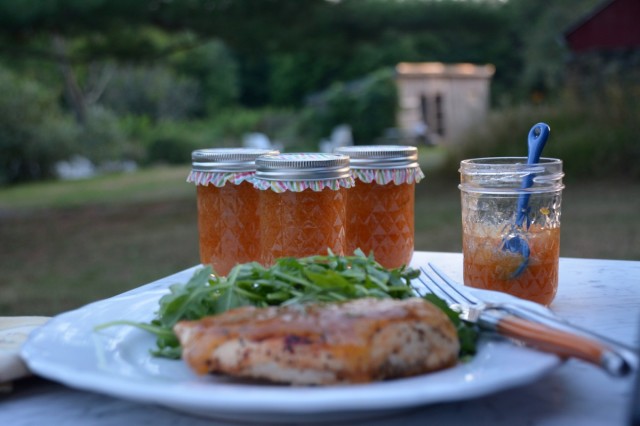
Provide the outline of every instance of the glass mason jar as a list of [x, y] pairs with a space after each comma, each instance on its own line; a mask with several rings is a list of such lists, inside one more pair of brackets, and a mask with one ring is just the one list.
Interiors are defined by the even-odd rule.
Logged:
[[200, 258], [202, 264], [211, 264], [216, 275], [225, 276], [235, 264], [258, 260], [259, 246], [256, 241], [258, 237], [258, 192], [253, 186], [252, 179], [255, 174], [255, 159], [261, 155], [279, 153], [275, 150], [240, 148], [222, 148], [218, 149], [202, 149], [192, 152], [192, 170], [186, 181], [196, 183]]
[[347, 189], [353, 187], [353, 179], [350, 174], [348, 157], [343, 155], [312, 153], [292, 153], [286, 154], [262, 156], [256, 160], [256, 177], [254, 184], [260, 191], [259, 208], [261, 244], [261, 262], [266, 266], [272, 265], [276, 259], [283, 257], [302, 257], [327, 253], [328, 248], [338, 255], [345, 255], [346, 231], [346, 203]]
[[337, 148], [335, 152], [350, 156], [350, 167], [355, 180], [355, 185], [349, 192], [347, 204], [347, 251], [350, 255], [358, 247], [366, 254], [373, 253], [375, 259], [386, 268], [397, 268], [410, 263], [414, 249], [414, 229], [415, 186], [424, 176], [418, 164], [418, 152], [417, 147], [389, 145], [391, 146], [376, 145], [372, 146], [354, 146]]
[[548, 306], [554, 298], [557, 290], [560, 246], [561, 193], [564, 187], [563, 183], [562, 160], [543, 157], [538, 164], [526, 165], [526, 158], [512, 158], [507, 157], [462, 160], [460, 169], [461, 181], [459, 187], [461, 191], [464, 277], [465, 285], [504, 292]]

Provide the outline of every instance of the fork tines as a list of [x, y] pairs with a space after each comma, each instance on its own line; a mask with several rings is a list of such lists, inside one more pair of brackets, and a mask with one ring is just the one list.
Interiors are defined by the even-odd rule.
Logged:
[[430, 268], [438, 275], [447, 286], [450, 289], [458, 295], [453, 297], [461, 303], [465, 302], [472, 305], [480, 305], [484, 303], [484, 301], [480, 300], [461, 284], [448, 277], [444, 272], [431, 263], [429, 263]]
[[468, 305], [478, 305], [483, 303], [464, 289], [433, 264], [428, 262], [429, 269], [421, 266], [419, 269], [423, 273], [417, 278], [425, 289], [448, 302], [450, 304], [454, 303]]
[[448, 304], [455, 303], [455, 301], [451, 295], [443, 287], [447, 284], [442, 284], [438, 281], [441, 280], [432, 272], [423, 267], [420, 266], [421, 274], [418, 278], [418, 282], [422, 285], [422, 289], [423, 293], [428, 292], [426, 293], [431, 293], [446, 301]]

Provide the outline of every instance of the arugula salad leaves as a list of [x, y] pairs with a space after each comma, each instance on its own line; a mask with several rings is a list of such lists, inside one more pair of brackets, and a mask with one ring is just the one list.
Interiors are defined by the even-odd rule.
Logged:
[[[99, 330], [116, 325], [129, 325], [138, 327], [156, 335], [156, 348], [151, 352], [157, 356], [178, 359], [181, 355], [181, 347], [172, 327], [180, 320], [195, 320], [208, 316], [218, 314], [237, 307], [250, 305], [260, 307], [295, 304], [310, 302], [336, 302], [365, 297], [405, 299], [416, 296], [409, 282], [421, 273], [409, 267], [387, 269], [358, 249], [353, 256], [323, 255], [300, 258], [284, 258], [277, 260], [276, 264], [267, 268], [255, 262], [236, 265], [226, 277], [215, 276], [210, 266], [198, 269], [186, 284], [174, 284], [169, 288], [170, 292], [159, 299], [159, 310], [150, 324], [128, 321], [115, 321], [100, 325], [95, 330]], [[459, 320], [458, 314], [452, 311], [437, 297], [428, 294], [425, 298], [444, 310], [456, 325], [461, 341], [461, 356], [474, 354], [477, 330]]]

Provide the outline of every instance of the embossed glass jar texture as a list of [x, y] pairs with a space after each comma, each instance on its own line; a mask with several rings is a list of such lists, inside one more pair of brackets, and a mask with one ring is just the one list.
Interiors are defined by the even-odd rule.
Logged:
[[195, 150], [192, 154], [192, 170], [187, 180], [196, 184], [198, 219], [200, 259], [202, 264], [210, 264], [217, 275], [225, 276], [236, 264], [259, 260], [259, 224], [258, 213], [259, 191], [254, 188], [252, 179], [255, 174], [255, 159], [261, 155], [278, 153], [274, 150], [239, 148]]
[[338, 148], [335, 152], [350, 156], [350, 167], [356, 184], [349, 192], [347, 200], [347, 251], [350, 255], [358, 248], [368, 255], [372, 253], [377, 262], [388, 268], [395, 268], [410, 264], [414, 249], [415, 220], [414, 216], [415, 204], [415, 184], [424, 177], [417, 163], [417, 148], [408, 146], [394, 146], [375, 145], [371, 146], [355, 146]]
[[349, 173], [348, 157], [340, 155], [312, 153], [294, 153], [260, 157], [256, 160], [257, 170], [255, 184], [260, 189], [259, 202], [261, 262], [266, 266], [272, 265], [276, 259], [283, 257], [302, 257], [327, 253], [328, 249], [339, 255], [345, 255], [346, 231], [346, 202], [347, 192], [354, 182]]
[[[469, 286], [505, 292], [519, 297], [546, 305], [551, 303], [557, 293], [560, 246], [560, 220], [563, 183], [562, 160], [542, 158], [538, 164], [526, 165], [526, 158], [500, 158], [481, 158], [462, 161], [460, 169], [461, 182], [459, 186], [461, 193], [464, 283]], [[525, 179], [531, 179], [531, 186], [524, 185]]]

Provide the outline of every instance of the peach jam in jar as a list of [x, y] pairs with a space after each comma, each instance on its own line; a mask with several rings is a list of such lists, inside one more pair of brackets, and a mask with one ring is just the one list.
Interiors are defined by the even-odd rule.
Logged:
[[202, 149], [192, 152], [192, 170], [186, 181], [196, 183], [200, 257], [201, 264], [211, 264], [216, 275], [225, 276], [235, 264], [258, 260], [258, 254], [258, 193], [251, 181], [255, 173], [255, 159], [260, 155], [277, 153], [278, 151], [263, 149], [235, 148], [221, 148], [217, 149]]
[[285, 154], [262, 156], [256, 160], [256, 177], [253, 184], [260, 190], [259, 201], [261, 260], [266, 267], [274, 264], [276, 259], [283, 257], [303, 257], [322, 254], [327, 254], [328, 249], [339, 255], [345, 255], [346, 231], [346, 204], [347, 190], [353, 186], [353, 179], [350, 174], [348, 157], [343, 155], [315, 153], [291, 153]]
[[[542, 157], [536, 164], [527, 164], [527, 159], [518, 157], [464, 159], [460, 164], [463, 250], [463, 275], [465, 285], [473, 287], [498, 291], [545, 305], [550, 305], [556, 294], [558, 286], [560, 245], [560, 224], [563, 183], [562, 160]], [[531, 186], [523, 185], [524, 179], [531, 179]]]
[[410, 264], [414, 249], [414, 220], [415, 186], [424, 176], [417, 162], [418, 157], [417, 148], [413, 146], [376, 145], [372, 146], [354, 146], [337, 148], [336, 152], [350, 156], [351, 170], [355, 180], [355, 186], [349, 192], [347, 207], [347, 252], [351, 253], [359, 247], [366, 255], [373, 253], [375, 260], [385, 267], [395, 268]]

